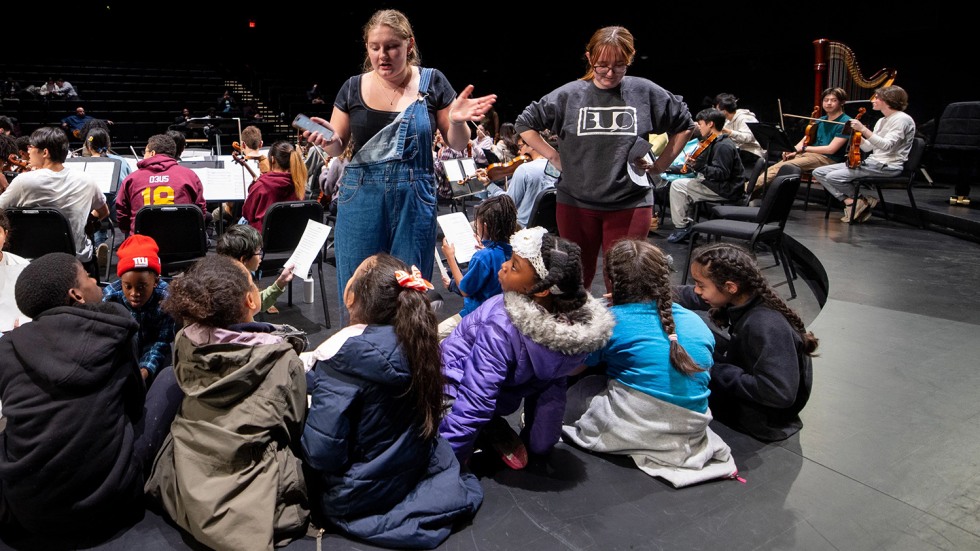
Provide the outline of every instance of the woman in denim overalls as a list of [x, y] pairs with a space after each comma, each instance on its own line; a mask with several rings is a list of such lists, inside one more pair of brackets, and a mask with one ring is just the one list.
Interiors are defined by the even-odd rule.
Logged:
[[[471, 138], [465, 121], [479, 121], [495, 102], [495, 94], [471, 99], [472, 85], [467, 86], [457, 97], [440, 71], [419, 67], [419, 57], [411, 27], [406, 17], [396, 10], [382, 10], [375, 13], [363, 29], [367, 54], [364, 73], [348, 80], [337, 95], [330, 122], [313, 116], [313, 120], [335, 132], [328, 141], [318, 132], [303, 132], [309, 142], [322, 148], [332, 156], [340, 156], [345, 143], [354, 138], [354, 152], [340, 183], [334, 241], [339, 295], [341, 306], [347, 282], [364, 259], [378, 252], [387, 252], [420, 269], [424, 277], [431, 279], [435, 248], [437, 201], [432, 147], [435, 124], [453, 148], [463, 149]], [[342, 305], [343, 319], [347, 323], [347, 309]]]

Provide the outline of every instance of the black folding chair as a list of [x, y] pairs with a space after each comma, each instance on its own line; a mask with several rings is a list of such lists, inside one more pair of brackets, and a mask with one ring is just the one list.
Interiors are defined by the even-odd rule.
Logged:
[[71, 225], [68, 220], [60, 210], [52, 207], [8, 207], [4, 211], [11, 225], [11, 230], [7, 245], [8, 250], [12, 253], [32, 260], [51, 252], [63, 252], [75, 255], [76, 251]]
[[[280, 268], [288, 259], [301, 241], [309, 220], [324, 224], [324, 213], [322, 205], [316, 200], [278, 202], [269, 206], [263, 219], [263, 258], [258, 270], [265, 272]], [[323, 262], [324, 252], [322, 247], [315, 259], [326, 329], [331, 327], [327, 298], [323, 276]], [[287, 287], [288, 304], [292, 306], [292, 280]], [[305, 278], [307, 274], [297, 274], [293, 277]]]
[[539, 226], [547, 229], [550, 234], [558, 235], [558, 229], [556, 215], [556, 208], [557, 204], [556, 197], [557, 193], [555, 188], [548, 188], [539, 192], [534, 201], [532, 208], [531, 214], [528, 220], [527, 227], [535, 227]]
[[783, 238], [785, 226], [800, 185], [800, 174], [787, 174], [776, 178], [771, 182], [755, 220], [751, 221], [724, 219], [714, 219], [694, 224], [691, 236], [686, 267], [681, 284], [687, 284], [690, 262], [698, 235], [717, 238], [728, 237], [748, 241], [749, 248], [754, 250], [756, 243], [765, 243], [769, 244], [778, 265], [781, 259], [793, 299], [797, 296], [793, 281], [797, 276], [790, 260]]
[[152, 237], [158, 244], [162, 275], [169, 277], [178, 272], [182, 271], [207, 254], [208, 248], [204, 214], [198, 206], [193, 204], [180, 204], [176, 205], [144, 205], [136, 214], [134, 225], [134, 233]]

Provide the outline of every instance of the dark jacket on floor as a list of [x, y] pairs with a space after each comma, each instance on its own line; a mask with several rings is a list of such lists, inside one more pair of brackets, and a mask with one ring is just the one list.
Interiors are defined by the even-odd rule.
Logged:
[[314, 370], [310, 372], [312, 400], [302, 440], [311, 491], [311, 501], [325, 521], [354, 536], [378, 545], [402, 548], [434, 548], [448, 538], [455, 521], [473, 517], [482, 502], [484, 493], [473, 474], [460, 474], [460, 466], [447, 441], [439, 436], [425, 440], [420, 436], [414, 401], [406, 393], [411, 383], [410, 367], [391, 326], [355, 326], [347, 328], [324, 343], [313, 355], [318, 355]]
[[[765, 306], [760, 297], [755, 297], [743, 306], [726, 308], [731, 324], [728, 328], [730, 339], [726, 347], [715, 347], [726, 350], [711, 369], [709, 406], [715, 419], [764, 441], [776, 441], [785, 439], [799, 431], [803, 425], [799, 415], [809, 399], [812, 385], [812, 360], [804, 351], [802, 339], [782, 314]], [[679, 304], [694, 310], [708, 310], [709, 306], [694, 293], [693, 286], [676, 287]]]
[[52, 308], [0, 339], [0, 390], [6, 427], [0, 435], [0, 520], [4, 529], [19, 527], [31, 533], [47, 535], [82, 535], [104, 530], [110, 533], [143, 516], [141, 465], [133, 457], [134, 425], [142, 416], [145, 391], [137, 361], [134, 339], [138, 326], [125, 308], [114, 302]]

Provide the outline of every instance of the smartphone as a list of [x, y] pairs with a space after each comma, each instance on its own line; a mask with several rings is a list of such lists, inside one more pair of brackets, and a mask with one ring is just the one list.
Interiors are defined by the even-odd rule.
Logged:
[[548, 175], [554, 178], [561, 178], [561, 173], [549, 160], [546, 164], [544, 172]]
[[331, 139], [334, 133], [334, 132], [324, 126], [314, 122], [304, 114], [301, 113], [296, 115], [296, 116], [292, 122], [293, 127], [299, 130], [314, 132], [318, 132], [326, 139]]

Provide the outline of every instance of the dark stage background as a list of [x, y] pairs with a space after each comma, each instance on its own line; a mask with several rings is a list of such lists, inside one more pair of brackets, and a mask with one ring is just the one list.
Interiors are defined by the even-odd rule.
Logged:
[[978, 99], [971, 85], [977, 64], [971, 44], [977, 31], [967, 17], [944, 8], [946, 3], [918, 3], [906, 12], [887, 2], [789, 3], [764, 2], [587, 4], [586, 10], [565, 3], [449, 2], [278, 3], [146, 2], [111, 3], [84, 1], [71, 3], [73, 9], [39, 13], [37, 5], [22, 3], [13, 10], [30, 10], [31, 17], [7, 18], [8, 55], [46, 59], [89, 57], [139, 59], [149, 65], [180, 60], [231, 68], [245, 66], [260, 76], [294, 85], [300, 94], [316, 81], [328, 103], [344, 80], [360, 70], [364, 52], [360, 29], [375, 9], [393, 7], [405, 11], [414, 26], [423, 64], [441, 69], [457, 89], [474, 83], [477, 94], [498, 93], [497, 109], [503, 121], [512, 121], [528, 103], [584, 73], [584, 47], [593, 31], [604, 25], [621, 24], [635, 33], [638, 56], [628, 74], [646, 77], [686, 99], [693, 113], [702, 108], [704, 99], [720, 92], [732, 92], [763, 121], [778, 122], [778, 101], [785, 113], [809, 115], [813, 107], [814, 39], [826, 38], [850, 45], [865, 77], [884, 67], [898, 68], [897, 83], [910, 94], [909, 112], [921, 126], [939, 115], [948, 102]]

